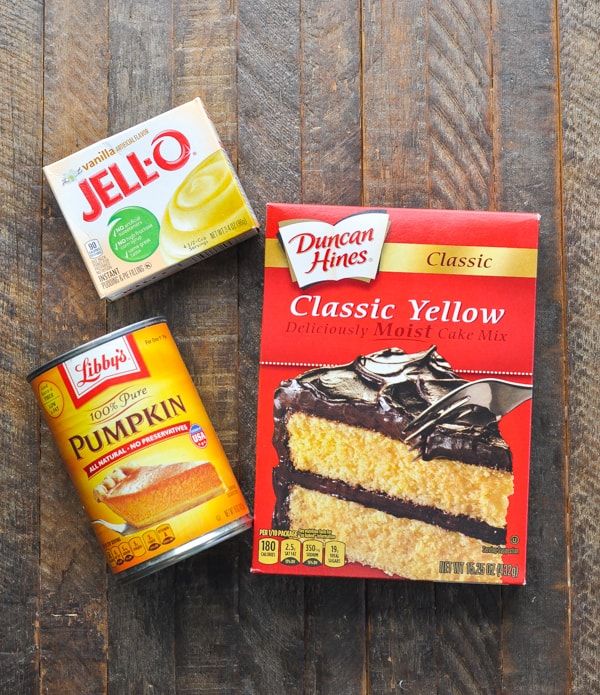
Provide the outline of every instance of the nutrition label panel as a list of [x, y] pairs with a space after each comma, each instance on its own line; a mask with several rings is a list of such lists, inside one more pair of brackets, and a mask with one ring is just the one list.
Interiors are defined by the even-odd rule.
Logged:
[[258, 551], [258, 560], [260, 564], [269, 565], [280, 564], [289, 566], [302, 565], [313, 567], [323, 566], [335, 568], [346, 564], [345, 543], [337, 540], [304, 539], [288, 538], [281, 539], [277, 538], [263, 538], [259, 540]]
[[130, 562], [135, 558], [140, 558], [162, 547], [171, 544], [175, 539], [174, 532], [169, 524], [162, 524], [156, 528], [141, 532], [137, 535], [120, 540], [113, 541], [105, 546], [106, 553], [108, 561], [111, 567], [120, 566], [125, 563]]

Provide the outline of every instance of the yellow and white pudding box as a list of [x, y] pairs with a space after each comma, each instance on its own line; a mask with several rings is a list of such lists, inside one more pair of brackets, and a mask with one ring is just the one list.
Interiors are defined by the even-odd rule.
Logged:
[[256, 234], [258, 230], [258, 222], [200, 98], [196, 99], [101, 141], [44, 168], [45, 175], [59, 204], [100, 297], [114, 300]]

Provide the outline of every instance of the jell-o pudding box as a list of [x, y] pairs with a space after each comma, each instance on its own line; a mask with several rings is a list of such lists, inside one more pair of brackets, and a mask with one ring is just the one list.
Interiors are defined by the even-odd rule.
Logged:
[[256, 234], [259, 224], [200, 98], [189, 102], [89, 146], [44, 168], [44, 172], [62, 211], [100, 297], [114, 300]]

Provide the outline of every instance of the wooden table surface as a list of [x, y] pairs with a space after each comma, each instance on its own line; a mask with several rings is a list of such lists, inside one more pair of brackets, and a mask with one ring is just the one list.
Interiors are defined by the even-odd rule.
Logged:
[[[580, 0], [267, 0], [2, 0], [0, 194], [2, 446], [0, 469], [0, 687], [2, 693], [112, 694], [273, 693], [419, 693], [598, 694], [599, 603], [595, 575], [598, 565], [597, 463], [599, 382], [589, 374], [597, 367], [600, 220], [599, 3]], [[42, 179], [42, 166], [195, 96], [202, 95], [261, 220], [267, 201], [538, 211], [542, 215], [536, 358], [528, 581], [524, 588], [250, 576], [250, 533], [128, 587], [113, 582], [24, 378], [29, 370], [61, 352], [115, 328], [164, 312], [247, 494], [253, 499], [256, 382], [261, 302], [262, 244], [254, 239], [111, 305], [98, 300], [51, 192]]]

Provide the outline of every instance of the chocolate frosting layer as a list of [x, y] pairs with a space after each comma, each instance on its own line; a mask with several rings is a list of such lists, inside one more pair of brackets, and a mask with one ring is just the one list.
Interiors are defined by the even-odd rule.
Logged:
[[[405, 441], [410, 423], [425, 409], [450, 392], [467, 382], [455, 373], [434, 346], [425, 351], [409, 354], [398, 348], [388, 348], [378, 352], [358, 357], [351, 363], [335, 367], [313, 369], [293, 379], [283, 381], [275, 393], [274, 406], [275, 431], [273, 440], [281, 462], [289, 458], [286, 422], [289, 413], [296, 411], [372, 430], [401, 441]], [[441, 421], [411, 442], [425, 460], [441, 457], [500, 470], [512, 471], [512, 460], [510, 450], [500, 435], [495, 415], [487, 408], [466, 405], [449, 414]]]
[[315, 474], [279, 466], [273, 470], [273, 484], [276, 500], [273, 518], [273, 529], [290, 529], [289, 508], [289, 495], [293, 486], [297, 485], [344, 500], [359, 503], [366, 507], [373, 508], [399, 518], [406, 518], [420, 521], [434, 525], [449, 531], [455, 531], [490, 544], [498, 545], [506, 543], [506, 529], [494, 527], [482, 521], [463, 515], [451, 515], [439, 509], [415, 504], [382, 493], [369, 491], [359, 486], [352, 486], [342, 481], [329, 479]]

